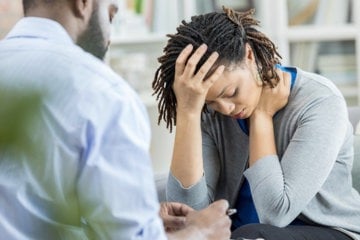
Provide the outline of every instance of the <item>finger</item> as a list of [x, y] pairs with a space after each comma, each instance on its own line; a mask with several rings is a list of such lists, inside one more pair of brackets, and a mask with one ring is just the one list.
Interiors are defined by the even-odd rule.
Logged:
[[189, 214], [189, 212], [194, 211], [194, 209], [187, 205], [182, 203], [175, 202], [171, 202], [171, 209], [173, 213], [173, 215], [178, 216], [185, 216]]
[[290, 73], [282, 71], [283, 70], [278, 69], [276, 70], [279, 77], [279, 83], [282, 83], [284, 87], [286, 87], [290, 86], [290, 81], [288, 81], [291, 76]]
[[179, 214], [177, 215], [186, 216], [191, 212], [195, 210], [194, 209], [187, 205], [183, 204], [182, 203]]
[[226, 214], [226, 212], [229, 207], [229, 204], [227, 200], [222, 199], [217, 201], [216, 201], [212, 203], [212, 206], [218, 209], [219, 211], [220, 212], [224, 214], [225, 216]]
[[159, 216], [164, 219], [166, 217], [169, 215], [168, 206], [167, 208], [168, 204], [166, 202], [162, 202], [161, 204], [160, 202]]
[[163, 219], [164, 226], [170, 228], [180, 228], [184, 227], [186, 222], [186, 218], [185, 217], [173, 216], [167, 216], [167, 217]]
[[207, 48], [207, 45], [202, 43], [190, 57], [186, 63], [186, 66], [183, 72], [184, 75], [189, 77], [193, 76], [197, 65], [202, 57], [206, 52]]
[[290, 89], [291, 81], [291, 74], [290, 73], [286, 73], [286, 76], [284, 80], [285, 84], [284, 82], [286, 89]]
[[206, 80], [205, 82], [204, 80], [204, 86], [208, 89], [218, 80], [223, 73], [225, 69], [225, 66], [222, 65], [218, 67], [213, 74], [210, 75]]
[[200, 68], [199, 70], [196, 74], [196, 78], [201, 80], [205, 78], [209, 71], [212, 67], [216, 61], [218, 59], [219, 55], [217, 52], [213, 52]]
[[183, 72], [184, 71], [186, 62], [193, 49], [193, 46], [190, 44], [183, 49], [179, 55], [176, 60], [175, 67], [175, 75], [181, 75]]

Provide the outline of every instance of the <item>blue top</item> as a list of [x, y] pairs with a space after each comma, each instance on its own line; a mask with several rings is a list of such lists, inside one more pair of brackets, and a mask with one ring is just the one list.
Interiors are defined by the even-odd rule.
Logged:
[[[239, 192], [238, 197], [236, 204], [237, 213], [232, 217], [232, 228], [234, 229], [238, 227], [246, 224], [255, 223], [259, 223], [259, 219], [255, 207], [251, 194], [250, 185], [245, 177]], [[296, 69], [291, 67], [284, 67], [278, 64], [276, 66], [282, 70], [291, 73], [291, 84], [290, 89], [292, 89], [295, 82], [296, 76]], [[246, 119], [237, 119], [239, 125], [243, 132], [249, 135], [249, 131]], [[303, 224], [300, 220], [295, 219], [292, 224]]]
[[0, 42], [0, 85], [19, 88], [34, 87], [46, 90], [40, 125], [40, 131], [32, 137], [37, 144], [44, 146], [45, 155], [33, 161], [29, 155], [19, 159], [12, 159], [8, 156], [0, 155], [0, 230], [2, 239], [88, 239], [85, 235], [91, 234], [94, 239], [166, 239], [161, 219], [158, 214], [159, 208], [149, 154], [150, 128], [146, 109], [137, 95], [127, 83], [102, 62], [75, 45], [65, 29], [58, 23], [49, 19], [26, 17], [19, 21], [6, 38]]

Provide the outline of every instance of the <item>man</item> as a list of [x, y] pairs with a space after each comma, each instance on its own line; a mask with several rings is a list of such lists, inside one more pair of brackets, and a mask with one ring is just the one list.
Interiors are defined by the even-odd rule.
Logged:
[[32, 143], [41, 146], [41, 150], [32, 155], [2, 151], [0, 157], [0, 235], [2, 239], [219, 239], [228, 239], [230, 235], [230, 218], [225, 214], [228, 204], [225, 200], [219, 200], [206, 209], [197, 212], [180, 203], [163, 203], [160, 210], [156, 194], [148, 151], [150, 136], [149, 124], [145, 108], [134, 91], [101, 61], [105, 54], [110, 41], [110, 24], [117, 11], [117, 0], [23, 0], [25, 18], [21, 19], [4, 40], [0, 44], [0, 84], [3, 89], [32, 89], [44, 91], [44, 100], [40, 119], [30, 137]]

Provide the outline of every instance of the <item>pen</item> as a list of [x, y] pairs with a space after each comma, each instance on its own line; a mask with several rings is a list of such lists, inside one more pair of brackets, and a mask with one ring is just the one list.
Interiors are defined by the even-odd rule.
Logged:
[[231, 208], [227, 210], [226, 213], [229, 217], [230, 216], [236, 213], [238, 211], [234, 208]]

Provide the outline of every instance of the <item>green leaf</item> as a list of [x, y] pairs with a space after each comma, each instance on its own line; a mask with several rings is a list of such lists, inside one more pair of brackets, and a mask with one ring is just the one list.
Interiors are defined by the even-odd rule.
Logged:
[[9, 149], [16, 150], [14, 151], [25, 153], [33, 150], [34, 145], [29, 138], [31, 134], [33, 124], [36, 122], [39, 116], [42, 96], [40, 92], [33, 91], [5, 90], [0, 90], [0, 150]]

